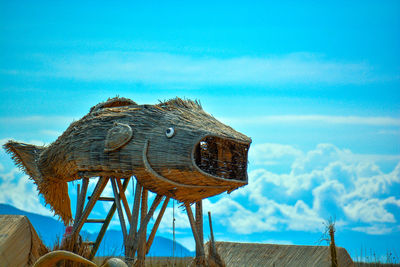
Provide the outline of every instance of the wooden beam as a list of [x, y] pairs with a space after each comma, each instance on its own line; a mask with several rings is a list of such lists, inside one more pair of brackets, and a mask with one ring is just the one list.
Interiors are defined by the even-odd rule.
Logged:
[[[200, 242], [202, 245], [204, 250], [204, 246], [203, 227], [203, 217], [202, 200], [200, 200], [196, 202], [195, 207], [195, 216], [196, 230], [198, 234]], [[202, 256], [200, 254], [201, 248], [196, 244], [196, 257]]]
[[[196, 229], [196, 226], [193, 215], [192, 210], [189, 203], [185, 202], [184, 204], [186, 208], [187, 213], [191, 227], [193, 235], [195, 239], [196, 244], [196, 248], [198, 245], [199, 249], [199, 256], [202, 257], [205, 255], [204, 248], [203, 244], [200, 241], [200, 239]], [[196, 257], [198, 257], [197, 254]]]
[[136, 182], [136, 189], [134, 183], [133, 184], [133, 188], [135, 192], [134, 201], [132, 211], [132, 217], [130, 223], [130, 228], [128, 237], [127, 246], [125, 253], [125, 256], [128, 261], [133, 261], [135, 252], [133, 252], [133, 245], [134, 239], [137, 233], [137, 228], [138, 222], [139, 212], [141, 197], [142, 187], [139, 182]]
[[163, 216], [169, 202], [170, 198], [168, 197], [167, 197], [164, 202], [162, 207], [153, 226], [151, 233], [146, 244], [146, 255], [148, 254], [153, 241], [157, 230]]
[[[101, 228], [99, 233], [97, 237], [94, 245], [91, 251], [91, 253], [89, 257], [89, 260], [92, 260], [97, 252], [98, 249], [102, 240], [109, 225], [114, 214], [116, 209], [116, 206], [115, 201], [112, 205], [112, 206], [108, 213], [104, 223]], [[130, 179], [125, 179], [125, 180], [122, 187], [123, 191], [125, 191], [128, 185]]]
[[210, 210], [209, 212], [208, 210], [209, 225], [210, 229], [210, 239], [212, 251], [214, 254], [214, 255], [216, 254], [215, 241], [213, 233], [212, 223]]
[[115, 202], [117, 209], [120, 222], [123, 235], [124, 248], [125, 246], [126, 248], [127, 235], [127, 231], [124, 216], [120, 201], [120, 192], [118, 192], [118, 191], [115, 179], [117, 178], [112, 177], [111, 180], [112, 187], [115, 199]]
[[125, 210], [126, 214], [128, 218], [128, 222], [132, 221], [131, 220], [131, 212], [127, 201], [126, 196], [124, 192], [124, 190], [122, 190], [122, 186], [121, 181], [119, 178], [116, 178], [116, 180], [119, 190], [120, 195], [119, 195], [121, 200], [122, 200]]
[[133, 243], [133, 247], [132, 252], [133, 250], [133, 255], [135, 254], [137, 249], [142, 235], [144, 234], [147, 227], [147, 225], [150, 219], [153, 215], [155, 210], [161, 201], [163, 197], [164, 196], [158, 195], [157, 195], [154, 200], [148, 212], [140, 226], [139, 230], [137, 234], [134, 239]]
[[148, 190], [144, 189], [143, 190], [142, 194], [141, 207], [141, 215], [140, 222], [141, 220], [141, 225], [140, 227], [144, 226], [144, 231], [140, 234], [139, 238], [139, 242], [137, 256], [137, 265], [139, 266], [144, 265], [144, 263], [146, 252], [146, 246], [147, 224], [144, 225], [144, 220], [146, 216], [148, 207]]
[[77, 184], [77, 198], [76, 207], [75, 216], [75, 220], [79, 219], [78, 218], [78, 213], [80, 204], [79, 200], [80, 202], [80, 184]]
[[105, 221], [105, 219], [87, 219], [85, 223], [104, 223]]
[[[114, 202], [115, 200], [115, 198], [113, 197], [100, 197], [99, 196], [98, 201], [110, 201]], [[90, 200], [91, 197], [89, 195], [88, 199]]]

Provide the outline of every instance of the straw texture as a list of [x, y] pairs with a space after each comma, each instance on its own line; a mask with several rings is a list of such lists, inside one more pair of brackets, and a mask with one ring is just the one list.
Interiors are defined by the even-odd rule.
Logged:
[[[219, 254], [227, 266], [256, 266], [254, 267], [264, 266], [307, 267], [331, 267], [330, 254], [329, 247], [323, 246], [310, 246], [286, 245], [248, 243], [216, 242], [216, 248]], [[352, 259], [344, 248], [337, 247], [338, 266], [345, 267], [353, 267], [354, 265]]]
[[5, 267], [10, 266], [10, 267], [21, 266], [32, 266], [35, 261], [41, 256], [48, 252], [47, 248], [43, 244], [27, 217], [19, 215], [0, 215], [0, 265]]
[[4, 146], [16, 162], [36, 183], [39, 191], [55, 212], [67, 224], [72, 221], [68, 193], [67, 182], [87, 177], [96, 177], [100, 176], [122, 178], [135, 176], [144, 188], [161, 195], [165, 195], [183, 202], [195, 202], [201, 199], [219, 194], [225, 191], [229, 192], [247, 184], [247, 156], [251, 139], [217, 120], [203, 110], [199, 102], [177, 98], [154, 105], [139, 105], [129, 99], [116, 97], [92, 107], [89, 113], [81, 119], [72, 123], [66, 131], [53, 143], [47, 147], [41, 147], [9, 141]]

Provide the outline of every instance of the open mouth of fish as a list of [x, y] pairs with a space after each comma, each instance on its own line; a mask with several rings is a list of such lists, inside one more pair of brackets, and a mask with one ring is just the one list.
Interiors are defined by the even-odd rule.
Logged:
[[217, 178], [220, 178], [238, 181], [247, 183], [247, 160], [249, 145], [249, 143], [242, 142], [230, 139], [214, 136], [206, 136], [199, 141], [194, 148], [192, 156], [196, 167], [202, 172]]

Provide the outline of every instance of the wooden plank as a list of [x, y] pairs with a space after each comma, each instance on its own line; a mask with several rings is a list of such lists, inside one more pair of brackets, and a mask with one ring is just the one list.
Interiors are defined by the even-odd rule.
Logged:
[[80, 184], [77, 184], [77, 198], [76, 207], [75, 216], [75, 220], [79, 219], [78, 218], [78, 215], [80, 203], [79, 201], [80, 199]]
[[137, 257], [137, 265], [139, 266], [144, 265], [144, 263], [146, 252], [146, 242], [147, 228], [147, 224], [145, 225], [143, 224], [147, 213], [148, 205], [148, 190], [144, 189], [143, 190], [142, 194], [141, 207], [141, 219], [140, 217], [141, 224], [140, 228], [142, 228], [142, 226], [144, 226], [144, 230], [143, 231], [140, 235], [138, 248]]
[[75, 221], [78, 221], [82, 215], [83, 208], [85, 203], [86, 193], [87, 195], [87, 190], [89, 182], [89, 178], [82, 178], [82, 187], [80, 191], [78, 200], [77, 204], [77, 208], [76, 212]]
[[[195, 239], [196, 245], [197, 246], [199, 247], [199, 256], [202, 257], [205, 255], [203, 243], [200, 243], [200, 239], [196, 229], [196, 226], [193, 215], [192, 210], [189, 203], [184, 203], [187, 213], [191, 227], [193, 235]], [[198, 257], [197, 254], [196, 257]]]
[[122, 186], [121, 181], [119, 178], [116, 178], [116, 181], [119, 189], [120, 195], [119, 195], [121, 200], [122, 200], [125, 210], [126, 213], [128, 218], [128, 222], [132, 221], [131, 220], [131, 214], [129, 206], [127, 201], [126, 196], [124, 192], [124, 190], [122, 190]]
[[[100, 197], [99, 196], [98, 201], [110, 201], [114, 202], [115, 200], [115, 198], [113, 197]], [[90, 201], [91, 196], [89, 196], [88, 198]]]
[[[197, 201], [195, 205], [195, 216], [196, 230], [198, 234], [199, 238], [201, 244], [204, 244], [203, 229], [203, 217], [202, 200], [198, 201]], [[201, 256], [200, 254], [201, 248], [198, 247], [197, 242], [196, 245], [196, 257]]]
[[104, 223], [105, 221], [105, 219], [87, 219], [85, 223]]
[[134, 183], [131, 184], [133, 184], [133, 188], [135, 192], [134, 199], [134, 201], [132, 209], [132, 217], [130, 223], [130, 227], [125, 255], [126, 259], [129, 261], [133, 261], [134, 259], [133, 245], [134, 239], [137, 233], [137, 228], [138, 222], [139, 212], [141, 197], [142, 187], [139, 182], [136, 182], [136, 189]]
[[[106, 217], [105, 222], [102, 226], [97, 237], [94, 245], [91, 251], [91, 253], [89, 257], [89, 260], [92, 260], [97, 252], [102, 240], [109, 225], [115, 212], [116, 208], [115, 202], [114, 202], [111, 208]], [[125, 191], [128, 185], [130, 179], [125, 179], [125, 180], [122, 187], [123, 187], [123, 191]]]
[[123, 235], [124, 247], [126, 247], [127, 235], [127, 231], [124, 217], [123, 212], [120, 201], [119, 193], [117, 187], [115, 179], [117, 178], [112, 177], [111, 180], [112, 187], [115, 199], [115, 202], [117, 209], [120, 222]]
[[162, 207], [153, 226], [151, 233], [146, 244], [146, 255], [148, 254], [153, 241], [157, 230], [163, 216], [169, 202], [170, 198], [168, 197], [167, 197], [164, 202]]
[[212, 222], [211, 217], [211, 213], [212, 212], [208, 211], [209, 224], [210, 230], [210, 239], [212, 251], [214, 254], [214, 255], [216, 254], [215, 241], [213, 233]]
[[158, 195], [157, 195], [154, 200], [148, 212], [140, 226], [139, 230], [137, 234], [134, 239], [133, 243], [133, 247], [132, 252], [133, 250], [133, 255], [135, 254], [139, 244], [141, 237], [145, 231], [145, 230], [150, 219], [153, 215], [155, 210], [161, 201], [163, 197], [164, 196]]

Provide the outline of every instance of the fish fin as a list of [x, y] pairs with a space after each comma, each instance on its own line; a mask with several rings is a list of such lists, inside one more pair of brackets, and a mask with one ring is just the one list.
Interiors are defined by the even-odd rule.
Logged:
[[90, 113], [97, 111], [100, 109], [110, 107], [120, 107], [124, 106], [137, 105], [137, 103], [130, 99], [116, 96], [118, 97], [110, 98], [106, 101], [98, 104], [94, 106], [90, 109]]
[[45, 148], [45, 147], [11, 141], [11, 140], [2, 146], [11, 156], [17, 166], [27, 173], [37, 186], [39, 191], [44, 197], [46, 204], [49, 204], [52, 210], [61, 217], [65, 224], [69, 224], [72, 220], [72, 217], [68, 192], [68, 187], [67, 183], [56, 179], [44, 179], [39, 169], [38, 163], [40, 155]]
[[126, 144], [131, 140], [133, 136], [133, 132], [130, 126], [126, 124], [115, 122], [112, 128], [110, 128], [107, 134], [105, 142], [105, 147], [104, 152], [109, 152], [114, 151], [120, 148]]

